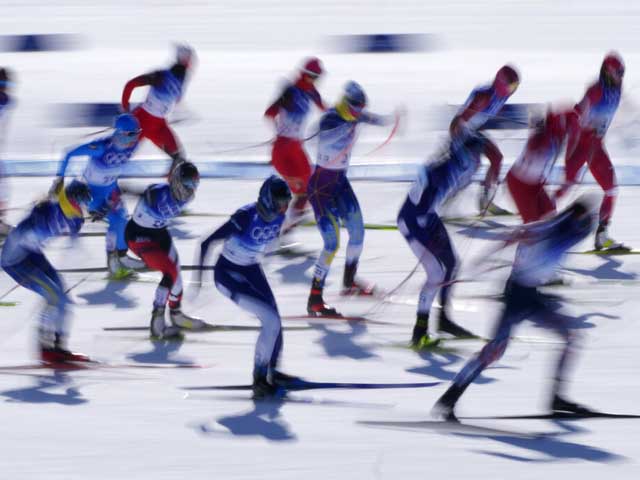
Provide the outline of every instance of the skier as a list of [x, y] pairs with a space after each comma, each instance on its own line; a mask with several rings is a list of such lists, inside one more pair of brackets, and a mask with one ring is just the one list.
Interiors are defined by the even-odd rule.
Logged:
[[[200, 330], [206, 327], [206, 323], [200, 319], [188, 316], [180, 309], [183, 289], [178, 255], [167, 227], [168, 222], [180, 213], [187, 203], [193, 199], [199, 182], [199, 173], [195, 165], [189, 162], [182, 162], [171, 172], [168, 183], [150, 185], [142, 195], [131, 218], [127, 224], [125, 234], [129, 248], [142, 259], [148, 268], [163, 272], [163, 277], [155, 292], [150, 329], [151, 338], [165, 339], [180, 336], [181, 329]], [[170, 310], [169, 314], [172, 325], [167, 326], [165, 320], [165, 309], [168, 302]]]
[[70, 158], [81, 156], [89, 156], [89, 161], [84, 170], [83, 177], [91, 191], [92, 201], [87, 209], [93, 221], [106, 219], [109, 225], [106, 236], [106, 249], [108, 270], [112, 278], [121, 279], [131, 275], [135, 269], [145, 267], [143, 262], [127, 255], [128, 248], [124, 233], [128, 218], [128, 213], [121, 196], [121, 192], [117, 182], [124, 166], [136, 150], [140, 133], [140, 127], [136, 118], [130, 114], [121, 114], [115, 119], [113, 135], [93, 141], [74, 148], [66, 154], [58, 170], [52, 190], [57, 190], [62, 183]]
[[131, 112], [139, 121], [141, 128], [141, 136], [150, 140], [167, 154], [172, 160], [171, 171], [179, 163], [185, 160], [185, 155], [175, 134], [168, 124], [166, 119], [173, 109], [176, 103], [181, 100], [185, 86], [195, 60], [195, 53], [191, 47], [182, 44], [176, 46], [176, 56], [175, 63], [167, 69], [156, 71], [138, 76], [128, 81], [125, 86], [122, 94], [121, 105], [124, 112], [130, 112], [130, 98], [133, 90], [138, 87], [149, 86], [150, 88], [145, 101]]
[[472, 333], [450, 320], [448, 313], [450, 293], [459, 262], [448, 233], [437, 211], [446, 200], [467, 186], [480, 165], [480, 158], [487, 148], [492, 148], [485, 136], [467, 135], [465, 143], [448, 141], [443, 150], [438, 153], [432, 161], [422, 166], [399, 212], [397, 221], [399, 230], [405, 238], [413, 252], [418, 258], [427, 274], [427, 278], [420, 293], [416, 321], [413, 330], [411, 345], [418, 349], [432, 346], [439, 341], [429, 336], [429, 320], [431, 307], [436, 294], [440, 291], [440, 312], [437, 330], [459, 337], [473, 337]]
[[[0, 139], [4, 145], [7, 126], [7, 120], [8, 110], [12, 107], [13, 101], [10, 95], [10, 88], [13, 84], [11, 78], [11, 74], [7, 68], [0, 67]], [[6, 236], [12, 227], [5, 222], [5, 210], [7, 203], [8, 193], [8, 188], [4, 179], [4, 167], [0, 161], [0, 236]]]
[[485, 144], [485, 154], [490, 161], [490, 165], [482, 185], [482, 189], [479, 201], [479, 208], [481, 213], [503, 214], [508, 213], [492, 203], [492, 199], [495, 195], [503, 155], [496, 145], [486, 136], [478, 132], [490, 119], [498, 114], [508, 99], [515, 91], [519, 84], [519, 77], [517, 71], [511, 65], [504, 65], [498, 71], [491, 85], [477, 87], [471, 93], [466, 101], [451, 121], [449, 130], [452, 142], [457, 143], [464, 143], [469, 136], [483, 136]]
[[630, 250], [625, 245], [610, 238], [608, 234], [608, 228], [612, 214], [617, 191], [615, 171], [604, 145], [604, 137], [615, 114], [620, 101], [622, 82], [625, 68], [621, 57], [616, 52], [611, 52], [605, 57], [600, 70], [599, 79], [587, 89], [585, 96], [574, 108], [579, 118], [579, 125], [570, 132], [567, 148], [566, 161], [566, 181], [556, 194], [558, 198], [564, 195], [571, 186], [576, 183], [577, 175], [582, 166], [586, 164], [595, 179], [604, 191], [604, 195], [599, 214], [599, 223], [595, 237], [595, 250]]
[[42, 252], [43, 244], [50, 238], [67, 234], [77, 235], [83, 224], [83, 211], [91, 200], [90, 191], [86, 184], [74, 179], [68, 186], [59, 189], [56, 201], [46, 200], [37, 204], [31, 211], [9, 234], [4, 244], [0, 259], [0, 264], [7, 274], [22, 286], [33, 291], [45, 299], [46, 304], [40, 315], [38, 337], [40, 358], [44, 362], [53, 364], [71, 361], [89, 361], [88, 357], [82, 354], [72, 352], [67, 349], [68, 327], [66, 319], [68, 305], [71, 301], [68, 296], [61, 278]]
[[511, 273], [504, 290], [505, 306], [496, 326], [493, 338], [477, 355], [470, 360], [455, 377], [452, 384], [436, 403], [433, 413], [447, 420], [456, 420], [455, 411], [456, 403], [465, 390], [482, 371], [502, 356], [508, 344], [512, 329], [523, 320], [529, 318], [557, 332], [564, 339], [564, 348], [556, 367], [551, 395], [550, 407], [553, 412], [590, 413], [588, 409], [567, 400], [564, 395], [565, 376], [575, 340], [568, 317], [557, 314], [554, 304], [557, 298], [546, 295], [537, 289], [556, 270], [568, 250], [592, 233], [595, 226], [595, 203], [587, 198], [580, 198], [566, 209], [550, 219], [532, 223], [520, 227], [505, 245], [517, 241], [520, 245]]
[[566, 111], [555, 111], [549, 108], [544, 116], [534, 118], [532, 128], [524, 150], [510, 169], [506, 177], [507, 185], [524, 223], [540, 220], [545, 216], [554, 213], [556, 209], [554, 200], [544, 189], [557, 157], [561, 153], [568, 132], [577, 121], [577, 116], [572, 110]]
[[324, 241], [324, 247], [317, 259], [307, 308], [310, 316], [337, 315], [335, 308], [326, 305], [323, 299], [323, 288], [332, 261], [339, 246], [340, 223], [346, 228], [349, 234], [343, 282], [343, 294], [373, 295], [373, 286], [364, 283], [356, 278], [359, 257], [362, 251], [365, 231], [360, 207], [347, 176], [351, 152], [357, 137], [357, 126], [362, 123], [381, 126], [391, 124], [392, 116], [380, 116], [364, 110], [367, 100], [365, 93], [358, 83], [351, 81], [346, 84], [343, 96], [337, 105], [325, 113], [321, 119], [318, 137], [318, 154], [315, 169], [309, 181], [308, 190], [309, 200], [312, 206], [317, 224]]
[[302, 143], [303, 130], [305, 121], [310, 111], [310, 105], [312, 101], [319, 109], [325, 112], [326, 108], [314, 84], [323, 73], [322, 65], [319, 59], [313, 57], [306, 60], [300, 70], [298, 77], [294, 83], [286, 85], [278, 99], [269, 106], [263, 115], [272, 120], [276, 129], [276, 138], [272, 148], [272, 165], [287, 183], [294, 196], [293, 202], [288, 212], [284, 228], [288, 230], [301, 221], [307, 204], [307, 187], [311, 172], [311, 165]]
[[219, 291], [242, 308], [256, 315], [261, 323], [261, 330], [256, 344], [253, 375], [253, 390], [255, 399], [275, 395], [281, 382], [293, 378], [278, 371], [277, 367], [283, 343], [281, 320], [276, 302], [259, 261], [268, 244], [278, 238], [285, 216], [286, 211], [292, 196], [287, 183], [273, 174], [261, 186], [257, 202], [246, 205], [235, 212], [230, 219], [209, 236], [201, 245], [200, 258], [200, 272], [202, 269], [209, 249], [215, 242], [224, 241], [223, 249], [215, 265], [214, 282]]

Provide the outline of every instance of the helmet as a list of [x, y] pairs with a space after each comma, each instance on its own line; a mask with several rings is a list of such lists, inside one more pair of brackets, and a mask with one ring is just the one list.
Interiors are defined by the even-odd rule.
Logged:
[[118, 149], [123, 150], [132, 147], [138, 140], [141, 131], [139, 123], [135, 116], [127, 112], [116, 117], [114, 124], [113, 142]]
[[292, 197], [291, 192], [286, 182], [281, 178], [275, 175], [271, 175], [264, 182], [260, 189], [257, 204], [257, 209], [260, 216], [266, 221], [273, 221], [277, 216], [285, 213]]
[[78, 180], [74, 179], [58, 194], [58, 200], [63, 213], [68, 218], [78, 218], [83, 216], [83, 206], [85, 209], [92, 200], [92, 196], [88, 185]]
[[349, 81], [345, 86], [343, 97], [337, 108], [339, 114], [346, 120], [352, 121], [358, 118], [365, 107], [367, 103], [366, 94], [360, 85], [354, 81]]
[[625, 66], [623, 61], [617, 52], [610, 52], [603, 61], [600, 73], [600, 79], [608, 83], [616, 86], [621, 85], [625, 70]]
[[89, 204], [92, 200], [92, 196], [89, 188], [87, 184], [81, 181], [75, 179], [65, 187], [65, 195], [69, 201], [78, 205], [85, 205]]
[[493, 84], [497, 94], [501, 97], [507, 97], [513, 94], [519, 85], [519, 75], [513, 66], [509, 65], [504, 65], [497, 71]]
[[195, 59], [195, 52], [193, 48], [186, 44], [176, 44], [176, 63], [180, 64], [186, 68], [189, 68]]
[[200, 177], [198, 169], [193, 163], [185, 161], [177, 165], [170, 174], [169, 182], [171, 191], [174, 198], [181, 202], [187, 202], [192, 199], [199, 184]]
[[321, 61], [315, 57], [311, 57], [306, 59], [300, 70], [301, 75], [305, 75], [310, 77], [314, 79], [320, 77], [324, 72], [323, 67]]

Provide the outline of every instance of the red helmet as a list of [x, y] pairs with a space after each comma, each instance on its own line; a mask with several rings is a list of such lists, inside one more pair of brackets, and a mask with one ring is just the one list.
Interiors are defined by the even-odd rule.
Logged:
[[600, 76], [601, 79], [609, 82], [615, 85], [619, 85], [621, 84], [625, 69], [624, 62], [617, 52], [610, 52], [604, 59], [601, 67]]
[[317, 57], [313, 57], [306, 59], [300, 70], [301, 75], [306, 75], [313, 78], [316, 78], [323, 74], [323, 69], [321, 61]]
[[498, 95], [502, 97], [509, 96], [515, 92], [519, 84], [519, 76], [515, 68], [509, 65], [505, 65], [499, 69], [494, 80], [494, 86]]

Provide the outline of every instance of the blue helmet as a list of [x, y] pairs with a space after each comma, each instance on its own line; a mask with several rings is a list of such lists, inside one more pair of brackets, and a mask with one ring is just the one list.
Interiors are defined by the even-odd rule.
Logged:
[[267, 221], [271, 221], [281, 214], [285, 213], [292, 197], [291, 192], [286, 182], [281, 178], [275, 175], [271, 175], [264, 182], [260, 189], [257, 205], [258, 212], [263, 219]]
[[348, 121], [356, 121], [365, 107], [367, 102], [366, 94], [360, 85], [354, 81], [350, 81], [345, 85], [344, 93], [340, 101], [336, 107], [338, 114], [344, 119]]
[[113, 140], [117, 148], [123, 150], [132, 147], [137, 142], [141, 132], [140, 125], [136, 117], [128, 113], [124, 113], [115, 118]]
[[367, 102], [366, 94], [361, 86], [357, 82], [353, 81], [350, 81], [345, 85], [344, 98], [351, 108], [356, 109], [360, 112], [366, 106]]

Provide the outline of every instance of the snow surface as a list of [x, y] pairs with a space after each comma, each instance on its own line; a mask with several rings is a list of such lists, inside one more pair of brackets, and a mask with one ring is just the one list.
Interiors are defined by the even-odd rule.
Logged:
[[[247, 392], [196, 392], [184, 387], [249, 383], [257, 332], [246, 331], [188, 334], [183, 343], [150, 343], [145, 332], [110, 332], [103, 327], [147, 326], [157, 274], [143, 274], [139, 282], [107, 282], [104, 273], [63, 275], [74, 300], [71, 346], [105, 362], [172, 365], [195, 362], [205, 369], [116, 368], [54, 373], [46, 370], [0, 371], [0, 479], [276, 479], [523, 478], [639, 478], [640, 424], [632, 420], [585, 420], [577, 422], [473, 420], [472, 424], [506, 431], [447, 432], [430, 430], [374, 428], [359, 421], [427, 420], [432, 405], [462, 365], [482, 344], [458, 341], [448, 353], [420, 355], [402, 347], [410, 335], [423, 272], [418, 272], [394, 294], [394, 303], [338, 297], [344, 252], [343, 244], [328, 280], [327, 298], [344, 312], [390, 324], [284, 321], [285, 327], [309, 326], [308, 330], [285, 330], [283, 370], [312, 380], [356, 382], [444, 382], [432, 388], [395, 390], [322, 390], [294, 393], [283, 403], [252, 403]], [[284, 1], [119, 1], [106, 2], [22, 0], [3, 4], [2, 33], [68, 33], [81, 35], [80, 50], [55, 53], [2, 53], [2, 62], [17, 71], [16, 103], [2, 150], [4, 159], [54, 159], [92, 129], [58, 129], [49, 104], [63, 102], [117, 102], [125, 80], [169, 61], [171, 40], [188, 41], [198, 49], [199, 66], [176, 118], [191, 118], [175, 126], [191, 158], [198, 160], [268, 160], [267, 148], [221, 154], [216, 151], [265, 141], [272, 135], [261, 114], [284, 77], [292, 73], [302, 56], [319, 54], [329, 71], [319, 87], [326, 99], [335, 100], [347, 79], [359, 80], [368, 91], [373, 111], [385, 113], [402, 104], [408, 108], [407, 124], [390, 145], [369, 161], [420, 161], [433, 150], [446, 124], [437, 112], [444, 105], [462, 103], [472, 87], [488, 79], [507, 60], [518, 65], [524, 78], [513, 102], [577, 101], [596, 72], [605, 51], [618, 48], [627, 60], [626, 96], [607, 143], [616, 164], [637, 164], [637, 121], [635, 67], [640, 63], [637, 30], [640, 5], [625, 0], [597, 1], [396, 1], [330, 0], [319, 3]], [[571, 254], [565, 273], [573, 286], [559, 289], [584, 338], [570, 389], [572, 398], [605, 411], [640, 414], [637, 365], [638, 256], [604, 258]], [[461, 416], [544, 412], [551, 366], [559, 348], [550, 334], [525, 323], [517, 332], [528, 340], [512, 343], [503, 359], [470, 388], [460, 403]], [[500, 305], [482, 296], [500, 293], [508, 269], [479, 274], [496, 230], [484, 230], [450, 226], [463, 265], [460, 278], [476, 280], [455, 287], [454, 320], [488, 336]], [[199, 239], [257, 194], [258, 181], [205, 180], [190, 211], [195, 215], [181, 217], [172, 230], [183, 264], [191, 264]], [[18, 287], [0, 300], [18, 304], [0, 308], [0, 366], [34, 363], [35, 324], [40, 303], [33, 293]], [[360, 273], [390, 291], [414, 268], [416, 260], [397, 230], [367, 230]], [[384, 32], [434, 34], [434, 50], [396, 55], [341, 54], [327, 48], [327, 36]], [[313, 259], [272, 257], [264, 264], [283, 316], [304, 313]], [[407, 184], [362, 182], [354, 184], [367, 223], [393, 224]], [[257, 326], [257, 322], [207, 284], [197, 298], [191, 298], [188, 272], [185, 310], [218, 324]], [[46, 253], [57, 268], [99, 267], [105, 265], [103, 237], [86, 235], [75, 242], [65, 239], [53, 242]], [[636, 214], [640, 189], [621, 188], [611, 234], [631, 245], [640, 245]], [[9, 221], [18, 221], [31, 203], [49, 189], [48, 179], [10, 178]], [[364, 128], [353, 161], [386, 139], [387, 129]], [[496, 132], [509, 164], [521, 150], [524, 132]], [[470, 190], [448, 209], [451, 215], [472, 214], [477, 196]], [[314, 227], [301, 228], [295, 236], [315, 252], [322, 243]], [[0, 297], [15, 285], [0, 272]], [[148, 143], [139, 156], [162, 158]], [[104, 225], [90, 224], [85, 231], [103, 231]], [[498, 255], [506, 264], [514, 253], [509, 251]]]
[[[160, 369], [120, 368], [52, 373], [47, 370], [0, 372], [1, 478], [97, 479], [128, 478], [323, 478], [394, 478], [432, 474], [449, 478], [558, 478], [569, 473], [591, 479], [610, 473], [617, 478], [637, 478], [640, 452], [640, 424], [632, 420], [587, 420], [576, 422], [474, 420], [471, 424], [514, 432], [449, 433], [441, 431], [375, 428], [357, 422], [391, 420], [428, 420], [431, 406], [467, 358], [482, 345], [477, 342], [456, 342], [446, 353], [418, 354], [402, 347], [410, 336], [418, 291], [425, 274], [418, 272], [386, 303], [371, 299], [346, 299], [338, 296], [345, 248], [335, 260], [326, 289], [327, 299], [344, 312], [389, 324], [285, 320], [285, 327], [309, 326], [309, 330], [285, 330], [283, 370], [312, 380], [351, 382], [444, 382], [432, 388], [393, 390], [319, 390], [294, 393], [283, 403], [252, 403], [249, 392], [188, 392], [184, 387], [250, 383], [256, 332], [248, 331], [187, 334], [183, 343], [150, 342], [146, 332], [110, 332], [103, 327], [147, 326], [157, 274], [147, 273], [134, 283], [105, 281], [105, 273], [63, 275], [74, 299], [71, 347], [110, 363], [201, 364], [201, 369]], [[571, 397], [606, 411], [640, 414], [635, 309], [640, 306], [636, 292], [640, 260], [637, 256], [602, 258], [586, 255], [571, 255], [564, 273], [574, 284], [556, 289], [567, 298], [566, 310], [574, 316], [583, 340], [570, 389]], [[513, 342], [502, 360], [469, 389], [460, 404], [460, 415], [526, 414], [545, 411], [551, 364], [558, 352], [557, 338], [527, 323], [516, 332], [528, 341]], [[485, 266], [477, 262], [494, 243], [487, 239], [497, 232], [476, 226], [450, 228], [464, 266], [459, 277], [478, 280], [459, 284], [454, 290], [453, 313], [457, 322], [487, 336], [498, 313], [499, 303], [482, 297], [500, 292], [507, 269], [478, 275]], [[255, 181], [205, 180], [188, 216], [180, 217], [172, 231], [184, 265], [191, 264], [199, 239], [221, 223], [236, 207], [252, 200], [259, 186]], [[33, 363], [38, 301], [33, 293], [19, 287], [1, 299], [18, 305], [0, 308], [0, 366]], [[416, 261], [398, 231], [367, 230], [360, 274], [388, 291], [398, 285], [412, 269]], [[264, 264], [283, 316], [304, 313], [313, 259], [270, 257]], [[218, 324], [254, 326], [258, 323], [217, 292], [209, 281], [195, 300], [188, 284], [185, 310]], [[354, 185], [367, 222], [391, 224], [407, 185], [361, 182]], [[85, 236], [74, 242], [66, 238], [53, 242], [47, 253], [57, 268], [97, 267], [104, 266], [103, 237]], [[622, 188], [612, 234], [633, 245], [640, 243], [633, 219], [640, 192], [637, 188]], [[10, 221], [18, 220], [31, 200], [47, 188], [48, 180], [12, 178]], [[475, 192], [468, 192], [448, 209], [449, 215], [472, 214]], [[303, 227], [295, 235], [313, 250], [322, 245], [315, 227]], [[0, 274], [0, 293], [8, 291], [14, 284], [4, 273]], [[503, 252], [496, 259], [507, 263], [514, 252]], [[102, 225], [88, 224], [86, 232], [104, 230]], [[589, 242], [575, 249], [589, 249]]]

